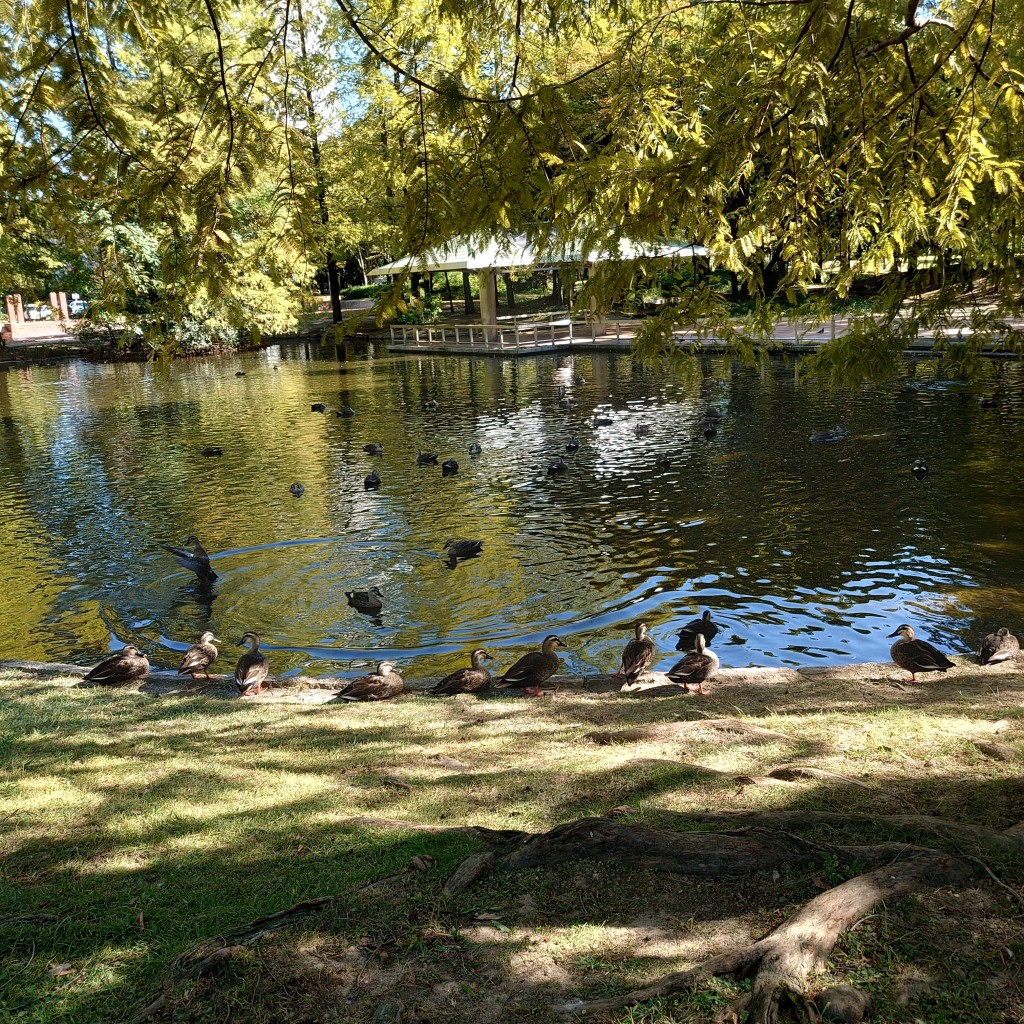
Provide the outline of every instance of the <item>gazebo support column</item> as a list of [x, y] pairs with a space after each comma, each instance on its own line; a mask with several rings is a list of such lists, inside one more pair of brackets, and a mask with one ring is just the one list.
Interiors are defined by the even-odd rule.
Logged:
[[484, 327], [484, 339], [489, 342], [493, 340], [494, 332], [492, 328], [497, 321], [497, 300], [496, 277], [494, 269], [489, 268], [478, 270], [481, 322]]

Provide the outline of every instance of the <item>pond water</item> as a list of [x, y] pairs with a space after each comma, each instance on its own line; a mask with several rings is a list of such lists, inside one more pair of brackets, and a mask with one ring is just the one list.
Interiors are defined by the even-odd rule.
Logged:
[[[648, 622], [665, 668], [676, 659], [674, 631], [708, 606], [724, 628], [714, 645], [725, 665], [809, 665], [888, 659], [888, 633], [904, 620], [950, 652], [973, 649], [979, 635], [1003, 624], [1015, 629], [1023, 614], [1024, 392], [1020, 365], [995, 362], [970, 386], [946, 380], [937, 361], [908, 362], [899, 380], [851, 393], [798, 377], [794, 364], [776, 360], [755, 368], [723, 358], [693, 358], [674, 377], [643, 367], [623, 353], [523, 359], [388, 356], [379, 350], [338, 352], [302, 347], [220, 359], [112, 365], [81, 362], [0, 370], [0, 457], [3, 469], [0, 582], [0, 656], [90, 663], [133, 638], [157, 665], [171, 667], [204, 628], [231, 642], [249, 628], [262, 635], [275, 671], [339, 672], [386, 653], [417, 677], [453, 668], [478, 644], [489, 647], [500, 669], [552, 631], [570, 644], [563, 661], [570, 671], [613, 670], [634, 622]], [[220, 578], [205, 588], [160, 546], [199, 535]], [[343, 591], [373, 585], [384, 593], [384, 613], [375, 620], [347, 606]], [[483, 555], [451, 567], [440, 551], [449, 536], [484, 540]], [[415, 464], [419, 448], [459, 460], [459, 474], [442, 479], [440, 467]], [[712, 405], [724, 414], [716, 437], [706, 441], [697, 414]], [[811, 444], [808, 435], [842, 422], [850, 433], [839, 443]], [[354, 407], [352, 419], [310, 413], [317, 401]], [[384, 483], [380, 491], [364, 492], [363, 477], [376, 467]], [[241, 650], [225, 642], [220, 667], [230, 669]], [[909, 471], [919, 457], [931, 470], [922, 482]], [[563, 457], [568, 471], [549, 477], [548, 463]], [[559, 406], [560, 385], [573, 397], [571, 412]], [[608, 413], [612, 425], [592, 427], [594, 411]], [[378, 440], [385, 454], [372, 458], [361, 447]], [[202, 456], [205, 444], [223, 448], [221, 458]], [[563, 450], [575, 432], [580, 450]]]

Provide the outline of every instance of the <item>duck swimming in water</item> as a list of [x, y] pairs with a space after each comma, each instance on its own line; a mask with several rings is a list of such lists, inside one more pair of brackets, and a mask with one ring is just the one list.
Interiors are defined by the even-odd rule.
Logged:
[[483, 665], [483, 660], [490, 660], [490, 655], [483, 648], [472, 651], [470, 668], [461, 668], [446, 676], [427, 692], [436, 696], [453, 695], [461, 693], [475, 693], [488, 688], [491, 682], [491, 674]]
[[840, 424], [836, 424], [831, 430], [812, 433], [809, 438], [810, 442], [825, 443], [831, 443], [840, 441], [849, 435], [849, 430]]
[[453, 458], [449, 458], [441, 464], [442, 472], [442, 477], [449, 477], [457, 474], [459, 470], [459, 464], [457, 460]]
[[128, 644], [120, 651], [96, 665], [84, 676], [84, 681], [109, 686], [125, 686], [145, 678], [150, 668], [148, 660], [134, 644]]
[[928, 642], [915, 638], [913, 627], [902, 623], [888, 638], [900, 637], [890, 648], [891, 659], [899, 666], [911, 674], [910, 682], [916, 682], [916, 674], [931, 671], [945, 672], [956, 665], [948, 657]]
[[696, 637], [698, 633], [702, 634], [705, 640], [710, 643], [718, 633], [720, 627], [712, 621], [710, 610], [705, 610], [701, 617], [692, 620], [676, 633], [679, 638], [676, 646], [676, 650], [687, 651], [695, 649], [696, 643]]
[[418, 465], [436, 465], [438, 457], [436, 453], [419, 451], [416, 461]]
[[211, 566], [209, 557], [195, 535], [190, 535], [184, 542], [184, 546], [163, 545], [183, 567], [195, 573], [199, 579], [205, 582], [212, 582], [217, 579], [217, 575]]
[[301, 483], [296, 482], [290, 485], [289, 490], [295, 497], [300, 497], [304, 494], [305, 488]]
[[378, 614], [383, 607], [381, 590], [375, 586], [365, 591], [359, 591], [345, 592], [348, 604], [361, 612], [372, 614]]
[[449, 539], [444, 543], [444, 549], [448, 554], [449, 557], [455, 559], [460, 558], [464, 559], [473, 557], [481, 553], [483, 545], [483, 541], [479, 540]]
[[364, 489], [368, 491], [379, 489], [381, 486], [381, 479], [376, 469], [374, 469], [364, 479]]
[[371, 455], [378, 456], [384, 454], [384, 446], [379, 442], [374, 442], [363, 446], [363, 451]]

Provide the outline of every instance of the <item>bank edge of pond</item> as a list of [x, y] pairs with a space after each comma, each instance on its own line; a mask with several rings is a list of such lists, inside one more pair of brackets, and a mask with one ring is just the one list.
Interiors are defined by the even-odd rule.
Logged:
[[[783, 705], [822, 703], [834, 709], [836, 701], [863, 704], [924, 704], [935, 699], [950, 700], [961, 694], [997, 694], [1004, 704], [1024, 708], [1024, 658], [981, 667], [971, 658], [963, 656], [954, 659], [956, 667], [946, 673], [922, 675], [917, 683], [910, 683], [903, 671], [891, 663], [860, 663], [837, 666], [727, 668], [719, 671], [705, 689], [719, 700], [751, 701], [770, 712]], [[623, 692], [621, 678], [611, 674], [555, 675], [545, 685], [546, 694], [559, 692], [640, 698], [681, 697], [695, 701], [694, 710], [699, 712], [702, 697], [693, 690], [687, 693], [662, 673], [653, 672], [638, 686]], [[204, 696], [238, 699], [232, 675], [215, 673], [208, 679], [191, 680], [169, 669], [153, 669], [140, 686], [124, 688], [151, 696]], [[329, 702], [352, 676], [309, 676], [269, 677], [269, 688], [249, 701], [318, 704]], [[0, 673], [10, 673], [67, 688], [81, 686], [89, 667], [71, 664], [0, 659]], [[404, 679], [408, 691], [421, 694], [436, 684], [437, 678], [411, 678]], [[516, 695], [516, 690], [489, 690], [482, 695]]]

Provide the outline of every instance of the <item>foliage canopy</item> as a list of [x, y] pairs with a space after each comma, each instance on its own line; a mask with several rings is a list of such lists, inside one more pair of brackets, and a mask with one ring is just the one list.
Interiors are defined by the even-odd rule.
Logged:
[[[42, 217], [53, 241], [97, 256], [93, 209], [157, 235], [164, 301], [204, 290], [217, 299], [250, 274], [293, 284], [330, 249], [346, 255], [417, 251], [458, 236], [522, 230], [533, 240], [612, 252], [620, 238], [688, 240], [707, 246], [709, 266], [735, 274], [757, 300], [745, 333], [756, 338], [787, 301], [844, 299], [867, 279], [880, 292], [887, 317], [836, 348], [834, 364], [877, 369], [909, 332], [941, 326], [965, 306], [977, 341], [993, 330], [1023, 350], [1024, 338], [1005, 326], [1021, 313], [1021, 154], [1024, 150], [1024, 11], [1020, 0], [943, 0], [925, 5], [884, 0], [608, 0], [462, 4], [451, 0], [285, 0], [270, 4], [231, 0], [96, 7], [83, 0], [8, 1], [9, 28], [0, 34], [0, 77], [6, 96], [0, 130], [0, 188], [5, 196], [3, 259], [28, 265], [17, 218]], [[641, 342], [654, 353], [672, 328], [699, 322], [741, 340], [709, 275], [696, 272]], [[610, 301], [652, 268], [609, 265], [588, 285], [602, 303]], [[316, 215], [320, 197], [331, 216]]]

